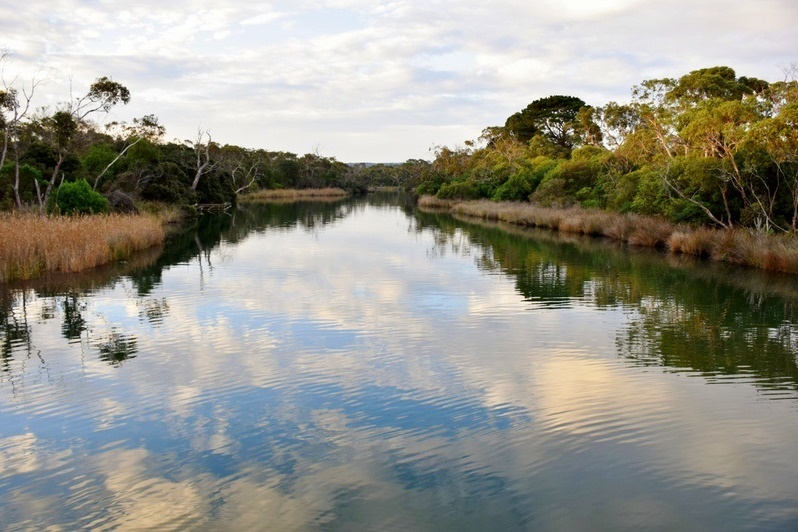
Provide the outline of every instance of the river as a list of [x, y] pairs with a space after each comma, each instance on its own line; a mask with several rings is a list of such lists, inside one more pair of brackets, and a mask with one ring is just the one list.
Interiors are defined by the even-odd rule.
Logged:
[[456, 219], [447, 214], [419, 212], [400, 194], [374, 194], [364, 198], [312, 203], [244, 205], [230, 214], [204, 216], [175, 235], [163, 251], [81, 275], [52, 277], [24, 285], [0, 287], [0, 522], [5, 530], [151, 529], [250, 530], [798, 530], [798, 280], [592, 239]]

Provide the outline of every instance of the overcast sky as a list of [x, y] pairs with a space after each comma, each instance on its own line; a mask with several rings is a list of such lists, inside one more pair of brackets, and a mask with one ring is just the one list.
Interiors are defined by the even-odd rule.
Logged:
[[488, 1], [484, 0], [298, 0], [243, 3], [220, 0], [157, 1], [149, 0], [0, 0], [0, 48], [12, 53], [3, 63], [5, 81], [24, 82], [40, 67], [50, 80], [37, 93], [36, 104], [54, 106], [70, 97], [69, 79], [75, 94], [85, 91], [95, 78], [106, 75], [130, 88], [132, 102], [114, 112], [113, 118], [124, 120], [154, 113], [167, 128], [167, 140], [195, 138], [199, 127], [210, 130], [216, 142], [303, 154], [312, 151], [344, 161], [400, 162], [410, 158], [430, 158], [433, 145], [457, 145], [479, 136], [483, 127], [503, 124], [506, 117], [536, 99], [554, 94], [575, 95], [595, 106], [611, 100], [628, 101], [631, 87], [645, 79], [679, 76], [697, 68], [726, 64], [740, 74], [775, 81], [783, 78], [782, 66], [798, 61], [798, 0], [569, 0]]

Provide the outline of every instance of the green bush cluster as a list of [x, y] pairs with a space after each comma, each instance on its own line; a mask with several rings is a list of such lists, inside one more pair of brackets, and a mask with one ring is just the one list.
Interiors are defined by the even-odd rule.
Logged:
[[109, 211], [109, 202], [104, 196], [92, 189], [88, 182], [84, 179], [80, 179], [76, 181], [64, 183], [50, 198], [49, 212], [66, 215], [97, 214], [106, 213]]

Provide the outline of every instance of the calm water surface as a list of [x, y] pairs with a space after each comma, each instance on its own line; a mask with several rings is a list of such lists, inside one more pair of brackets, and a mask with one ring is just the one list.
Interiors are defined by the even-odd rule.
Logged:
[[600, 241], [496, 227], [414, 210], [395, 195], [337, 202], [244, 206], [231, 216], [207, 217], [174, 238], [162, 255], [144, 254], [133, 263], [20, 287], [0, 286], [0, 519], [3, 529], [415, 530], [621, 530], [625, 529], [798, 530], [798, 279], [697, 263]]

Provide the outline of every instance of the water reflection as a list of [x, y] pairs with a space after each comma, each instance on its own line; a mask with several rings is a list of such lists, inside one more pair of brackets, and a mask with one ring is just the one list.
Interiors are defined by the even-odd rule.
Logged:
[[657, 254], [620, 249], [615, 245], [542, 233], [510, 232], [441, 215], [417, 213], [394, 197], [374, 196], [319, 205], [248, 205], [229, 216], [204, 217], [175, 237], [156, 262], [88, 286], [6, 289], [2, 302], [3, 369], [0, 373], [0, 516], [6, 529], [64, 528], [468, 530], [693, 528], [789, 529], [798, 524], [795, 443], [798, 439], [793, 316], [796, 289], [792, 280], [686, 263], [668, 264]]
[[771, 390], [798, 390], [798, 330], [795, 325], [798, 314], [798, 278], [745, 270], [681, 258], [666, 262], [660, 253], [636, 249], [584, 237], [557, 234], [540, 230], [526, 230], [470, 220], [456, 220], [445, 215], [422, 213], [419, 231], [431, 226], [441, 228], [435, 239], [436, 256], [447, 252], [461, 253], [462, 240], [480, 245], [475, 261], [480, 269], [502, 272], [515, 279], [516, 288], [526, 300], [544, 308], [561, 308], [587, 304], [600, 309], [622, 308], [629, 317], [616, 336], [619, 355], [641, 364], [666, 366], [699, 373], [707, 377], [751, 374], [753, 384]]

